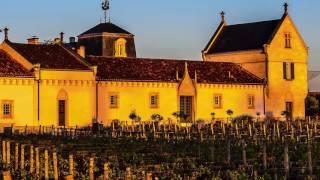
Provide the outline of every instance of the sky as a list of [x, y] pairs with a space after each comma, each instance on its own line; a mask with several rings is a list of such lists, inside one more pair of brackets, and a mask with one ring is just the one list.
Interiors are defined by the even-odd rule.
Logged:
[[[111, 21], [135, 35], [137, 52], [139, 57], [184, 59], [201, 60], [201, 51], [205, 46], [216, 29], [221, 20], [219, 14], [223, 9], [226, 13], [226, 20], [228, 24], [234, 24], [265, 20], [278, 19], [282, 16], [284, 0], [111, 0]], [[9, 37], [11, 41], [20, 42], [26, 42], [26, 39], [35, 35], [39, 37], [41, 41], [53, 39], [58, 36], [61, 31], [66, 32], [66, 37], [75, 36], [98, 24], [103, 17], [103, 13], [101, 9], [101, 0], [1, 0], [0, 7], [0, 29], [6, 26], [10, 28]], [[320, 49], [319, 45], [320, 35], [320, 25], [319, 21], [320, 13], [320, 0], [288, 0], [289, 4], [289, 12], [309, 47], [310, 56], [309, 63], [310, 70], [320, 70]], [[3, 41], [3, 34], [0, 34], [0, 40]]]

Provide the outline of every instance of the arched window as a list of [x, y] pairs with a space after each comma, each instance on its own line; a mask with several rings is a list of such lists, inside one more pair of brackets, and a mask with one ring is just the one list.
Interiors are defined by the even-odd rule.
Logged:
[[126, 47], [126, 43], [127, 41], [123, 38], [118, 38], [120, 39], [116, 40], [115, 45], [115, 57], [127, 57]]

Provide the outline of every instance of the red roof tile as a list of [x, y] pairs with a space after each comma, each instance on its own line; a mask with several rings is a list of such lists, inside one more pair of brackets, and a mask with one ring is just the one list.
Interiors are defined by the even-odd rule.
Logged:
[[29, 71], [22, 66], [13, 59], [5, 52], [2, 50], [0, 50], [0, 77], [31, 77], [33, 76], [32, 72]]
[[176, 72], [178, 69], [179, 78], [183, 78], [184, 72], [185, 62], [187, 62], [190, 76], [194, 79], [196, 70], [197, 74], [197, 81], [200, 83], [223, 83], [246, 84], [262, 84], [263, 80], [257, 77], [244, 69], [240, 66], [234, 63], [218, 62], [191, 61], [175, 60], [152, 59], [130, 58], [114, 58], [89, 56], [87, 60], [91, 63], [98, 66], [98, 78], [102, 80], [117, 80], [140, 81], [154, 81], [177, 82], [176, 76]]
[[52, 69], [66, 69], [71, 70], [69, 69], [82, 70], [89, 70], [89, 68], [76, 53], [72, 52], [72, 51], [65, 48], [60, 45], [56, 44], [45, 45], [41, 44], [42, 45], [23, 44], [8, 42], [11, 47], [13, 48], [31, 63], [34, 64], [41, 64], [41, 68]]

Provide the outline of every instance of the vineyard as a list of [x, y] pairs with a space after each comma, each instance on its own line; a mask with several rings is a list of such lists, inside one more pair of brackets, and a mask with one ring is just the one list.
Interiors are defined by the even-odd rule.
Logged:
[[70, 129], [65, 128], [41, 127], [32, 130], [26, 127], [18, 131], [7, 132], [1, 135], [1, 158], [0, 163], [4, 179], [10, 176], [14, 179], [130, 179], [141, 179], [145, 180], [158, 179], [307, 179], [315, 179], [320, 176], [320, 125], [315, 121], [292, 121], [284, 122], [276, 121], [256, 122], [244, 120], [227, 124], [219, 122], [215, 123], [197, 123], [186, 126], [180, 126], [173, 124], [141, 123], [135, 125], [125, 126], [115, 123], [110, 127], [87, 128], [81, 129], [76, 128]]

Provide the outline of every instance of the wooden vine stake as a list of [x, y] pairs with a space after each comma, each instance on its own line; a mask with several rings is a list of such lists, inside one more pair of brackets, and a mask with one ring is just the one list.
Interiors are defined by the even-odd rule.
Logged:
[[263, 165], [265, 171], [267, 168], [267, 149], [266, 142], [264, 142], [263, 145]]
[[285, 142], [284, 153], [284, 167], [286, 175], [290, 174], [289, 173], [289, 156], [288, 152], [289, 154], [288, 144], [289, 143]]
[[15, 170], [17, 171], [19, 167], [19, 145], [17, 142], [15, 145]]
[[230, 140], [228, 140], [227, 145], [227, 162], [230, 166], [231, 158], [231, 146], [230, 148], [231, 144], [230, 146]]
[[312, 176], [313, 172], [312, 161], [312, 151], [311, 153], [312, 149], [312, 146], [310, 141], [309, 140], [307, 145], [308, 153], [307, 151], [308, 163], [308, 171], [310, 176]]
[[73, 178], [74, 174], [74, 165], [73, 156], [71, 153], [69, 156], [69, 176], [70, 174]]
[[245, 166], [247, 166], [247, 162], [246, 149], [246, 144], [243, 140], [242, 145], [242, 150], [243, 164]]
[[48, 151], [46, 148], [44, 153], [45, 159], [45, 168], [44, 166], [45, 170], [45, 179], [48, 180], [49, 178], [49, 162]]
[[36, 147], [35, 150], [35, 162], [36, 170], [35, 168], [36, 172], [36, 177], [39, 178], [40, 173], [40, 169], [39, 164], [40, 164], [39, 161], [39, 147]]
[[6, 154], [7, 156], [6, 151], [6, 141], [2, 141], [2, 153], [3, 163], [6, 163]]
[[11, 159], [11, 155], [10, 151], [11, 153], [10, 148], [10, 141], [7, 141], [7, 160], [6, 158], [7, 164], [10, 164], [10, 159], [11, 161], [10, 157]]
[[94, 158], [90, 158], [89, 167], [89, 178], [90, 180], [94, 180]]
[[32, 144], [30, 147], [30, 173], [33, 174], [34, 172], [34, 148]]
[[23, 170], [24, 170], [25, 165], [24, 162], [25, 159], [24, 150], [25, 145], [22, 144], [21, 146], [21, 150], [20, 154], [21, 152], [20, 165], [20, 169]]
[[110, 179], [109, 176], [110, 171], [109, 166], [108, 162], [107, 164], [106, 162], [104, 165], [104, 180], [109, 180]]
[[58, 169], [57, 154], [55, 150], [53, 153], [53, 169], [54, 173], [53, 171], [54, 179], [54, 180], [58, 180]]
[[2, 175], [3, 173], [3, 180], [12, 180], [12, 179], [10, 171], [3, 171]]
[[146, 173], [146, 175], [145, 180], [152, 180], [152, 174], [153, 173], [150, 172]]
[[125, 180], [132, 180], [132, 176], [131, 169], [132, 168], [128, 167], [126, 169], [126, 175]]

